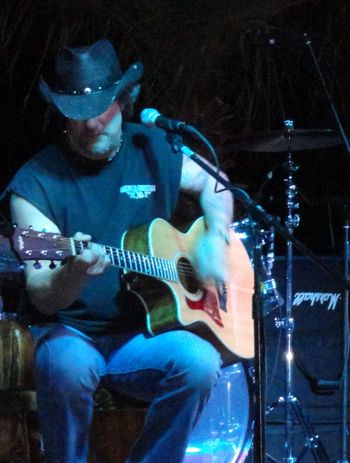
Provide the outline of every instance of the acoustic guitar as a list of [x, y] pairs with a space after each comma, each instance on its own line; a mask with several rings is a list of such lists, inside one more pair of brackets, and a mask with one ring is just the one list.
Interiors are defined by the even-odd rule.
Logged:
[[[147, 329], [151, 335], [174, 329], [187, 329], [196, 333], [211, 342], [220, 352], [225, 365], [244, 359], [252, 358], [254, 354], [254, 326], [252, 316], [252, 301], [254, 277], [250, 259], [242, 242], [234, 232], [230, 229], [229, 260], [229, 279], [224, 285], [204, 284], [198, 279], [193, 262], [194, 249], [197, 241], [206, 229], [204, 218], [197, 219], [186, 233], [180, 232], [165, 220], [157, 218], [150, 223], [127, 231], [123, 236], [120, 249], [104, 245], [100, 245], [110, 260], [112, 265], [124, 270], [123, 278], [129, 291], [133, 292], [143, 304], [146, 314]], [[22, 261], [34, 260], [39, 267], [41, 260], [61, 261], [81, 253], [89, 246], [88, 242], [80, 241], [54, 233], [40, 232], [29, 229], [16, 228], [12, 238], [14, 248]]]

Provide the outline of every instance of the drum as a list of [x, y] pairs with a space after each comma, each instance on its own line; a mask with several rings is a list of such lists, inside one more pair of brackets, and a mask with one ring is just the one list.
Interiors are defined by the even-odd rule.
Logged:
[[263, 267], [268, 266], [269, 270], [272, 270], [274, 259], [274, 231], [272, 230], [259, 229], [256, 233], [256, 237], [254, 237], [250, 220], [248, 219], [244, 219], [241, 221], [234, 222], [231, 226], [231, 228], [234, 232], [241, 240], [244, 245], [252, 262], [253, 260], [253, 256], [254, 244], [258, 239], [260, 246], [261, 244], [262, 252]]
[[272, 275], [272, 271], [275, 259], [274, 250], [274, 230], [259, 229], [254, 237], [249, 218], [241, 220], [243, 221], [235, 222], [230, 227], [241, 240], [250, 258], [252, 266], [254, 266], [253, 258], [254, 256], [254, 247], [257, 241], [261, 247], [261, 261], [260, 270], [261, 292], [262, 307], [264, 316], [285, 303], [280, 293], [277, 288], [276, 282]]
[[246, 458], [251, 445], [253, 432], [252, 407], [252, 381], [250, 369], [244, 363], [238, 363], [224, 368], [221, 376], [197, 424], [192, 432], [185, 456], [184, 463], [242, 463]]

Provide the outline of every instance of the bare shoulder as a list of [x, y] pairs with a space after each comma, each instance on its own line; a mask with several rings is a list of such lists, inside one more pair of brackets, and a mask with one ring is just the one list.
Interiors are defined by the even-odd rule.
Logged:
[[32, 227], [37, 230], [41, 230], [45, 229], [46, 231], [55, 232], [59, 232], [58, 227], [49, 219], [36, 207], [34, 205], [24, 198], [15, 194], [12, 194], [10, 200], [11, 218], [14, 223], [23, 228]]

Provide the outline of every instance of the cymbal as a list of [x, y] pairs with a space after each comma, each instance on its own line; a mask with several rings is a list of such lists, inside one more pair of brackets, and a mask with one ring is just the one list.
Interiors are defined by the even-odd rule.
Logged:
[[233, 140], [233, 147], [241, 151], [270, 152], [291, 152], [307, 150], [313, 150], [340, 145], [343, 141], [336, 131], [328, 129], [295, 129], [290, 131], [287, 130], [273, 131], [263, 133], [251, 134], [235, 137]]

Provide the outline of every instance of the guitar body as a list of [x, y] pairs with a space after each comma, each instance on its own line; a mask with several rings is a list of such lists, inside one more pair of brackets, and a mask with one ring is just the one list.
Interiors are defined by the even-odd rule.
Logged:
[[195, 245], [197, 241], [205, 231], [205, 221], [201, 218], [196, 221], [186, 233], [180, 232], [163, 219], [156, 219], [149, 224], [131, 230], [125, 233], [122, 243], [123, 249], [172, 260], [175, 262], [179, 275], [179, 282], [168, 281], [131, 272], [124, 274], [128, 289], [138, 296], [145, 308], [148, 332], [152, 335], [174, 329], [187, 329], [203, 337], [213, 344], [222, 354], [224, 364], [228, 364], [254, 357], [254, 326], [252, 316], [252, 300], [254, 280], [253, 272], [248, 254], [241, 240], [231, 230], [231, 241], [229, 246], [230, 276], [226, 284], [219, 287], [212, 285], [204, 286], [196, 277], [192, 264]]

